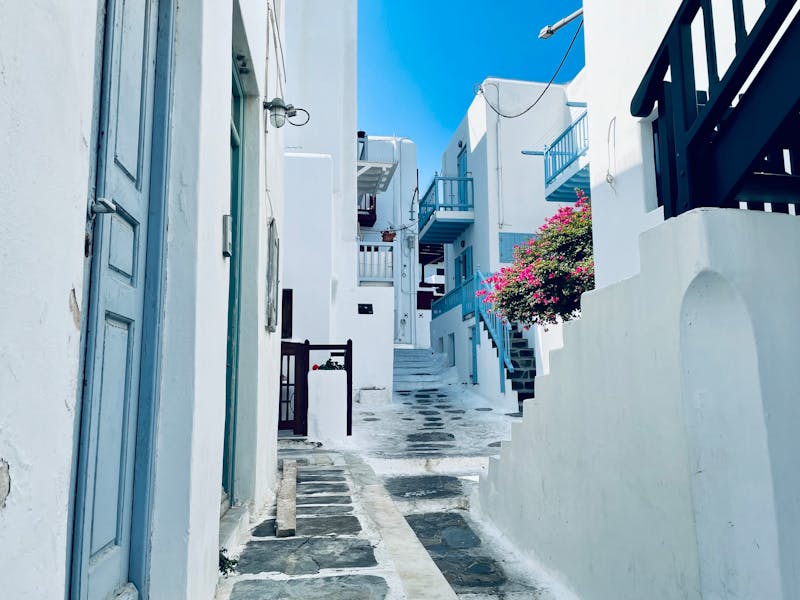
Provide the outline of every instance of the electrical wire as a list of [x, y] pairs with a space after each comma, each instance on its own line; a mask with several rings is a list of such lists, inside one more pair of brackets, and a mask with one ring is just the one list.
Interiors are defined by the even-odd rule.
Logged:
[[[278, 84], [282, 95], [285, 95], [284, 83], [287, 81], [286, 74], [285, 60], [280, 32], [276, 20], [274, 9], [271, 2], [268, 5], [268, 14], [273, 34], [273, 45], [275, 49], [276, 57], [276, 64]], [[280, 65], [277, 61], [278, 56], [280, 56]]]
[[300, 108], [294, 108], [295, 111], [301, 112], [305, 113], [306, 117], [305, 121], [301, 123], [293, 123], [287, 116], [287, 121], [290, 125], [294, 126], [299, 127], [306, 125], [310, 120], [310, 113], [306, 109]]
[[491, 110], [501, 117], [510, 119], [520, 117], [524, 115], [534, 108], [541, 100], [552, 85], [565, 63], [574, 45], [583, 26], [583, 19], [581, 19], [578, 26], [566, 51], [553, 75], [548, 82], [544, 89], [532, 104], [522, 111], [516, 114], [505, 114], [497, 107], [493, 106], [486, 96], [482, 85], [477, 86], [476, 94], [480, 94]]

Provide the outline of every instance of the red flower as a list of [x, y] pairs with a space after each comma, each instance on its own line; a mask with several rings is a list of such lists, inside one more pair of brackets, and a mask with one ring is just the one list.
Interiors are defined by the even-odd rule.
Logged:
[[319, 365], [315, 364], [312, 366], [312, 370], [317, 370], [319, 369]]

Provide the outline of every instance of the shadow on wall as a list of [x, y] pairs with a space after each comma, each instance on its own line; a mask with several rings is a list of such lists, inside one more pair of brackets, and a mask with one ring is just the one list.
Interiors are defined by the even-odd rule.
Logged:
[[695, 278], [687, 289], [681, 308], [680, 350], [688, 445], [691, 491], [696, 526], [702, 597], [781, 598], [780, 558], [770, 457], [752, 319], [742, 296], [725, 278], [713, 271], [703, 271]]

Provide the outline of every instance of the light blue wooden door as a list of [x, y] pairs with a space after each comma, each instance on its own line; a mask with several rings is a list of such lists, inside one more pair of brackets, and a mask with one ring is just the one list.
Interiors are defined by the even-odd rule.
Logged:
[[468, 189], [468, 183], [463, 179], [468, 177], [467, 147], [465, 146], [459, 153], [457, 157], [457, 177], [461, 179], [458, 183], [458, 200], [459, 206], [464, 206], [461, 210], [465, 210], [469, 202]]
[[104, 54], [96, 196], [104, 199], [107, 212], [94, 215], [90, 312], [86, 343], [87, 353], [83, 400], [73, 551], [73, 597], [82, 600], [104, 600], [121, 589], [137, 594], [128, 574], [131, 555], [134, 470], [137, 448], [137, 429], [142, 342], [151, 161], [157, 14], [157, 0], [108, 0]]

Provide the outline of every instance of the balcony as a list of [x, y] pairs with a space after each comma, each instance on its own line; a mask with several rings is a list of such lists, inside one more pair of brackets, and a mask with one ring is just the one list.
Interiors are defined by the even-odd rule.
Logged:
[[474, 223], [474, 196], [473, 181], [471, 177], [448, 177], [436, 176], [420, 202], [419, 211], [419, 220], [420, 242], [427, 244], [453, 243], [466, 229]]
[[575, 188], [586, 189], [590, 186], [588, 151], [589, 146], [588, 125], [588, 113], [585, 112], [554, 140], [544, 151], [545, 185], [545, 197], [547, 201], [562, 202], [573, 202], [577, 200], [575, 192]]
[[359, 242], [359, 255], [358, 259], [359, 279], [359, 285], [377, 285], [392, 286], [394, 280], [393, 257], [394, 242], [375, 242]]

